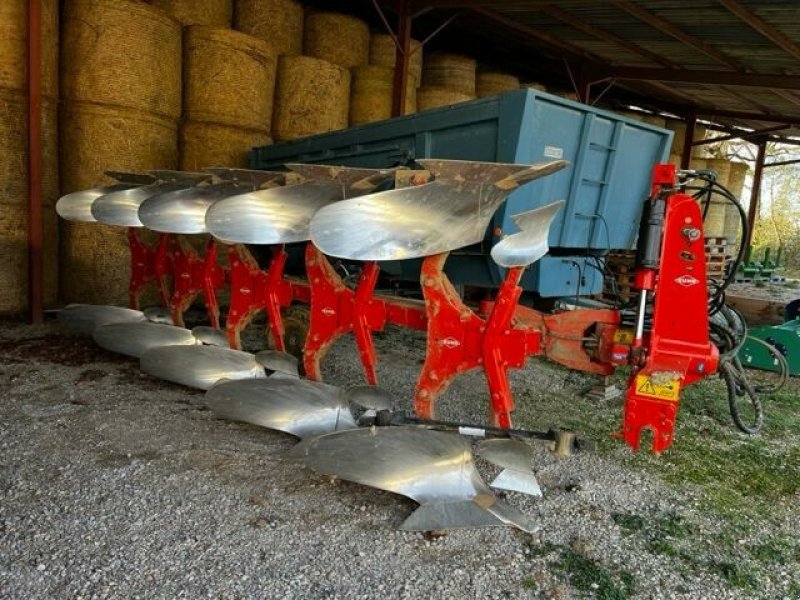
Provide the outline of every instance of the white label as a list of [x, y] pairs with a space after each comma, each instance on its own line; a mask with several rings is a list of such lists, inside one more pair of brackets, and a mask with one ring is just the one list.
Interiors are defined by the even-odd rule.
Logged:
[[673, 280], [677, 283], [682, 286], [687, 287], [693, 286], [699, 283], [699, 280], [692, 276], [693, 275], [685, 274]]
[[563, 148], [556, 147], [550, 146], [545, 146], [544, 151], [544, 156], [550, 158], [559, 159], [563, 158], [564, 153]]
[[467, 436], [478, 437], [485, 437], [485, 430], [480, 428], [470, 427], [464, 426], [460, 426], [458, 429], [459, 434]]

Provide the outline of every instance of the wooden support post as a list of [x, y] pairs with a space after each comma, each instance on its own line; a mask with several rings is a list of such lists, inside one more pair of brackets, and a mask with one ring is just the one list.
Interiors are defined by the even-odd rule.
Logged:
[[408, 0], [397, 0], [397, 15], [398, 21], [396, 57], [393, 84], [392, 109], [392, 117], [405, 115], [406, 95], [408, 77], [412, 19]]
[[749, 231], [746, 238], [743, 242], [746, 248], [752, 244], [752, 235], [758, 213], [763, 171], [766, 155], [766, 140], [761, 139], [758, 143], [758, 148], [753, 180], [750, 204], [748, 213]]
[[686, 128], [684, 138], [684, 144], [681, 159], [681, 169], [688, 169], [690, 164], [693, 146], [694, 136], [696, 121], [696, 113], [693, 111], [686, 116]]
[[31, 323], [41, 323], [43, 319], [43, 250], [42, 180], [41, 119], [41, 0], [30, 0], [28, 14], [28, 118], [29, 151], [28, 162], [29, 194], [28, 215], [28, 293], [29, 315]]

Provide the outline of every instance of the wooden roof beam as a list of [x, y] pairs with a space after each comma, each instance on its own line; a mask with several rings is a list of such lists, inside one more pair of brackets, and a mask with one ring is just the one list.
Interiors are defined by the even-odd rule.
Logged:
[[693, 48], [718, 62], [738, 71], [745, 71], [744, 65], [734, 58], [727, 55], [699, 39], [685, 32], [670, 22], [643, 8], [631, 0], [611, 0], [613, 5], [625, 11], [659, 31]]
[[733, 14], [752, 28], [796, 59], [800, 59], [800, 46], [794, 42], [791, 38], [779, 31], [767, 23], [745, 6], [741, 4], [738, 0], [718, 0], [718, 2]]

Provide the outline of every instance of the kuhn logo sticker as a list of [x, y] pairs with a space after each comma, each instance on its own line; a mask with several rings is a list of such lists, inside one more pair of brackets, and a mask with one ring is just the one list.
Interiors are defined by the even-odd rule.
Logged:
[[446, 347], [449, 348], [455, 348], [460, 346], [461, 344], [458, 340], [452, 337], [448, 337], [448, 338], [443, 339], [441, 343]]
[[324, 307], [321, 311], [322, 314], [328, 316], [332, 316], [336, 314], [336, 311], [332, 308], [328, 307]]
[[693, 275], [685, 274], [673, 280], [680, 285], [686, 287], [690, 287], [695, 285], [699, 283], [699, 280], [692, 276]]

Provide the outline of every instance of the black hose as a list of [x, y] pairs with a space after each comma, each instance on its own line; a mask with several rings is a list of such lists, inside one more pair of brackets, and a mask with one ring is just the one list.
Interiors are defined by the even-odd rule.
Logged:
[[[749, 383], [743, 368], [737, 357], [720, 363], [720, 373], [727, 386], [729, 408], [734, 423], [740, 431], [749, 435], [753, 435], [759, 432], [763, 425], [764, 417], [762, 404], [755, 391]], [[753, 408], [753, 417], [752, 422], [745, 422], [739, 410], [738, 401], [740, 397], [747, 397]]]

